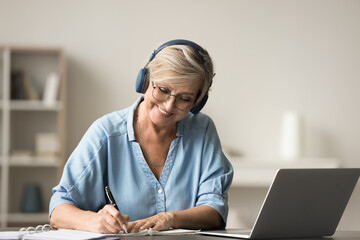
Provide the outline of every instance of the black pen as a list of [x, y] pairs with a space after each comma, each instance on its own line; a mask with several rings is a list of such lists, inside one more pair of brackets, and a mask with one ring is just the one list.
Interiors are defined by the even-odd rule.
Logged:
[[[117, 210], [119, 211], [118, 207], [112, 194], [108, 185], [107, 187], [106, 185], [105, 190], [106, 194], [110, 202], [116, 209]], [[129, 233], [127, 231], [127, 225], [125, 224], [124, 223], [122, 227], [125, 233]]]
[[106, 186], [105, 189], [106, 194], [111, 204], [119, 211], [118, 207], [115, 201], [115, 199], [114, 199], [109, 187], [110, 186]]

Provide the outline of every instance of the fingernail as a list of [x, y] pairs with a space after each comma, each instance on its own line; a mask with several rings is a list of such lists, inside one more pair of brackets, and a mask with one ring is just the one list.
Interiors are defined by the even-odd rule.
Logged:
[[125, 233], [128, 233], [126, 224], [123, 224], [122, 227]]

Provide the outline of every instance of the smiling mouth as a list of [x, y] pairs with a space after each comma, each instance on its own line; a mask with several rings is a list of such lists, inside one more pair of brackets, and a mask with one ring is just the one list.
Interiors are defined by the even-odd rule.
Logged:
[[167, 115], [169, 115], [169, 113], [165, 111], [158, 106], [159, 111], [164, 114]]

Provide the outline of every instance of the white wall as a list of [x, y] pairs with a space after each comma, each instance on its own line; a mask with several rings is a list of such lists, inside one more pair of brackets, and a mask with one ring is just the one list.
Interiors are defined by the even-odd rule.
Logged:
[[[344, 167], [359, 167], [360, 151], [360, 1], [356, 0], [264, 0], [260, 1], [224, 0], [185, 0], [181, 1], [157, 0], [76, 0], [27, 0], [0, 0], [0, 44], [51, 46], [64, 47], [68, 57], [68, 154], [72, 151], [88, 126], [97, 118], [106, 113], [129, 106], [138, 97], [133, 88], [138, 70], [144, 65], [152, 50], [165, 41], [176, 38], [185, 38], [193, 40], [208, 49], [214, 60], [217, 72], [208, 103], [203, 111], [213, 116], [224, 145], [237, 149], [246, 156], [278, 157], [281, 113], [288, 109], [296, 109], [305, 121], [305, 134], [304, 157], [338, 157]], [[341, 223], [342, 229], [360, 229], [360, 191], [358, 186]], [[237, 193], [243, 195], [246, 191]]]

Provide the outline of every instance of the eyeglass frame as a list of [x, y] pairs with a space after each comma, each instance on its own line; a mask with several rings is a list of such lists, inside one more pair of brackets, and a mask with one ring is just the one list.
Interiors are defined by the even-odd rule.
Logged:
[[[154, 81], [151, 81], [153, 90], [152, 91], [152, 95], [155, 100], [160, 102], [164, 102], [170, 99], [170, 98], [172, 95], [175, 99], [174, 103], [175, 107], [181, 111], [185, 111], [185, 109], [182, 109], [178, 108], [177, 104], [176, 103], [179, 98], [180, 102], [181, 100], [187, 102], [181, 98], [183, 96], [179, 95], [181, 96], [174, 95], [170, 93], [166, 94], [168, 93], [163, 92], [160, 88], [160, 86], [156, 86], [154, 85]], [[168, 96], [166, 100], [159, 100], [155, 98], [154, 93], [154, 92], [157, 87], [161, 93]], [[194, 103], [196, 103], [196, 99], [194, 99], [192, 105], [194, 106], [192, 106], [193, 108], [196, 104]], [[190, 108], [190, 103], [189, 106]]]

